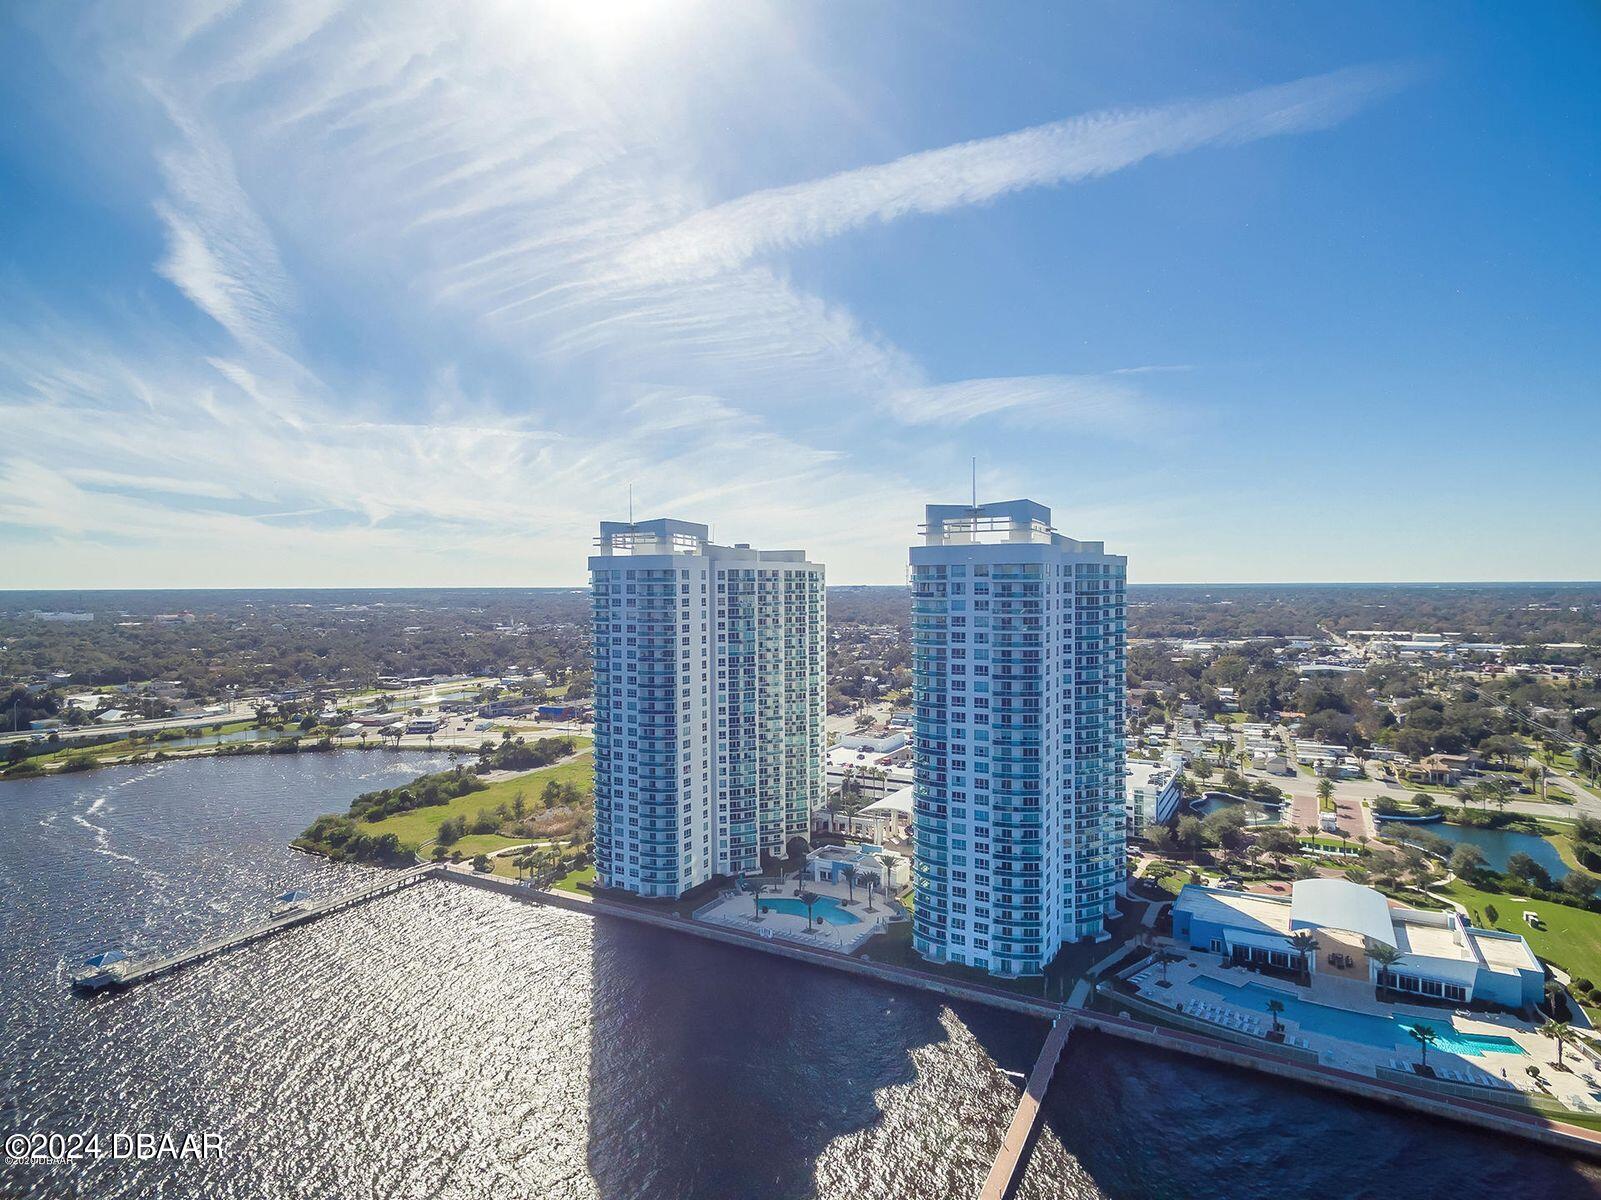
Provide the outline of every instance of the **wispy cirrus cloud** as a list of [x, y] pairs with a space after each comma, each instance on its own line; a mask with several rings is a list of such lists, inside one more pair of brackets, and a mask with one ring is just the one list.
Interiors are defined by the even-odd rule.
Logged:
[[[860, 513], [901, 514], [910, 529], [919, 502], [989, 424], [1127, 438], [1154, 424], [1156, 379], [1068, 373], [944, 382], [853, 307], [795, 284], [777, 258], [785, 250], [900, 217], [986, 203], [1017, 190], [1092, 178], [1158, 156], [1324, 127], [1345, 118], [1405, 77], [1397, 68], [1361, 68], [1211, 100], [1099, 113], [926, 152], [722, 204], [702, 171], [705, 131], [722, 129], [698, 104], [708, 56], [784, 64], [795, 42], [776, 15], [770, 44], [757, 50], [725, 10], [660, 10], [668, 37], [561, 3], [439, 5], [395, 0], [382, 22], [344, 0], [306, 0], [285, 11], [202, 0], [156, 24], [111, 5], [100, 10], [98, 39], [62, 52], [85, 86], [156, 103], [166, 122], [108, 135], [148, 139], [162, 189], [128, 201], [159, 216], [167, 245], [154, 269], [228, 336], [162, 327], [145, 348], [17, 318], [0, 336], [0, 517], [48, 536], [69, 568], [73, 538], [97, 542], [96, 563], [111, 563], [133, 531], [173, 553], [114, 561], [269, 572], [304, 555], [382, 580], [413, 556], [472, 565], [468, 579], [566, 582], [598, 512], [618, 512], [630, 483], [651, 511], [740, 524], [744, 536], [813, 547], [852, 579], [892, 577], [905, 531]], [[990, 482], [1008, 494], [1026, 486], [1011, 456]]]
[[1154, 408], [1140, 390], [1108, 373], [1092, 375], [1047, 375], [974, 379], [892, 392], [886, 397], [885, 408], [898, 419], [910, 425], [957, 426], [988, 417], [1004, 418], [1008, 424], [1125, 436], [1135, 435], [1149, 426]]
[[167, 252], [156, 269], [245, 348], [282, 355], [293, 341], [286, 316], [294, 291], [275, 242], [238, 180], [228, 147], [202, 122], [179, 105], [167, 102], [168, 113], [181, 139], [159, 157], [168, 193], [154, 205], [167, 231]]
[[640, 240], [623, 256], [627, 267], [653, 278], [692, 278], [731, 269], [761, 255], [815, 243], [866, 225], [984, 203], [1018, 190], [1103, 176], [1153, 157], [1176, 155], [1210, 145], [1234, 145], [1269, 137], [1332, 127], [1407, 81], [1412, 73], [1399, 66], [1366, 66], [1342, 70], [1215, 99], [1147, 108], [1109, 110], [905, 156], [892, 162], [850, 170], [823, 179], [757, 192], [706, 210]]

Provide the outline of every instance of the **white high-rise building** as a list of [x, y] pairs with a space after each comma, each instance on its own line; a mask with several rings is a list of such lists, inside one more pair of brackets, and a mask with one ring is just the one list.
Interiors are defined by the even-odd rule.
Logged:
[[1125, 609], [1126, 558], [1053, 532], [1049, 509], [1027, 499], [977, 506], [929, 505], [922, 545], [911, 548], [915, 701], [915, 949], [927, 959], [973, 965], [1001, 975], [1039, 974], [1065, 943], [1103, 936], [1125, 869], [1124, 801]]
[[595, 844], [598, 883], [648, 896], [676, 897], [718, 875], [760, 871], [763, 854], [782, 856], [792, 839], [809, 837], [812, 812], [826, 797], [823, 721], [826, 699], [824, 569], [799, 551], [767, 551], [711, 544], [707, 526], [667, 519], [634, 523], [602, 522], [597, 554], [591, 558], [595, 712]]

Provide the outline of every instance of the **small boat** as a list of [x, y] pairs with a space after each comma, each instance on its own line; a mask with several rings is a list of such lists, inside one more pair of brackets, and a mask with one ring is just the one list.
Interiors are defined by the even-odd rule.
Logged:
[[132, 962], [124, 952], [118, 949], [109, 949], [89, 957], [78, 967], [68, 973], [73, 987], [87, 990], [95, 990], [121, 983]]
[[312, 898], [312, 893], [305, 889], [294, 889], [278, 895], [269, 908], [269, 916], [276, 917], [285, 916], [303, 909]]

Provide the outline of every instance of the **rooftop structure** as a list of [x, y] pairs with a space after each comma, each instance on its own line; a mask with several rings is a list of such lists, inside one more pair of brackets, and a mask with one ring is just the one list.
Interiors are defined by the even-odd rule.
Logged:
[[[1358, 969], [1372, 982], [1400, 992], [1460, 1004], [1479, 1001], [1519, 1010], [1537, 1004], [1543, 995], [1544, 970], [1525, 939], [1518, 935], [1473, 927], [1456, 913], [1419, 910], [1395, 905], [1375, 890], [1340, 878], [1296, 881], [1289, 899], [1187, 884], [1173, 905], [1174, 937], [1193, 947], [1268, 968], [1293, 969], [1301, 958], [1289, 939], [1302, 930], [1319, 936], [1320, 950], [1336, 949], [1358, 961]], [[1403, 956], [1387, 969], [1366, 953], [1376, 945], [1389, 946]], [[1306, 965], [1314, 974], [1325, 967], [1315, 952]]]
[[1161, 764], [1141, 761], [1132, 761], [1128, 763], [1125, 791], [1125, 812], [1128, 836], [1140, 836], [1149, 825], [1166, 823], [1175, 813], [1182, 797], [1178, 775]]

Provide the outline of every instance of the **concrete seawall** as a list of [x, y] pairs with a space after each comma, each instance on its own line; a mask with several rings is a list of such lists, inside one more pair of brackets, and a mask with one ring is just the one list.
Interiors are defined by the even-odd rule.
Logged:
[[757, 937], [724, 927], [694, 922], [690, 918], [637, 908], [630, 905], [553, 891], [537, 892], [503, 878], [452, 870], [441, 873], [440, 878], [500, 893], [522, 901], [591, 914], [606, 915], [653, 926], [673, 932], [758, 951], [900, 987], [914, 987], [960, 1001], [988, 1005], [1050, 1022], [1063, 1014], [1063, 1006], [995, 989], [968, 985], [908, 968], [853, 958], [838, 953]]
[[1559, 1124], [1494, 1105], [1466, 1100], [1447, 1100], [1401, 1084], [1392, 1084], [1327, 1066], [1313, 1068], [1195, 1034], [1158, 1027], [1102, 1013], [1078, 1012], [1072, 1018], [1080, 1028], [1265, 1074], [1313, 1087], [1336, 1091], [1355, 1098], [1529, 1140], [1563, 1152], [1601, 1162], [1601, 1133], [1571, 1125]]
[[[1211, 1037], [1088, 1010], [1072, 1009], [995, 989], [964, 984], [905, 967], [859, 960], [834, 952], [763, 939], [726, 928], [693, 922], [690, 918], [562, 892], [538, 892], [507, 879], [448, 868], [436, 877], [501, 894], [523, 902], [614, 917], [838, 971], [898, 987], [912, 987], [958, 1001], [986, 1005], [1043, 1020], [1060, 1022], [1064, 1042], [1069, 1026], [1273, 1076], [1291, 1082], [1531, 1141], [1562, 1152], [1601, 1162], [1601, 1133], [1486, 1103], [1442, 1098], [1414, 1088], [1324, 1066], [1303, 1065], [1240, 1045], [1231, 1045]], [[1026, 1165], [1025, 1157], [1011, 1174], [1015, 1180]]]

